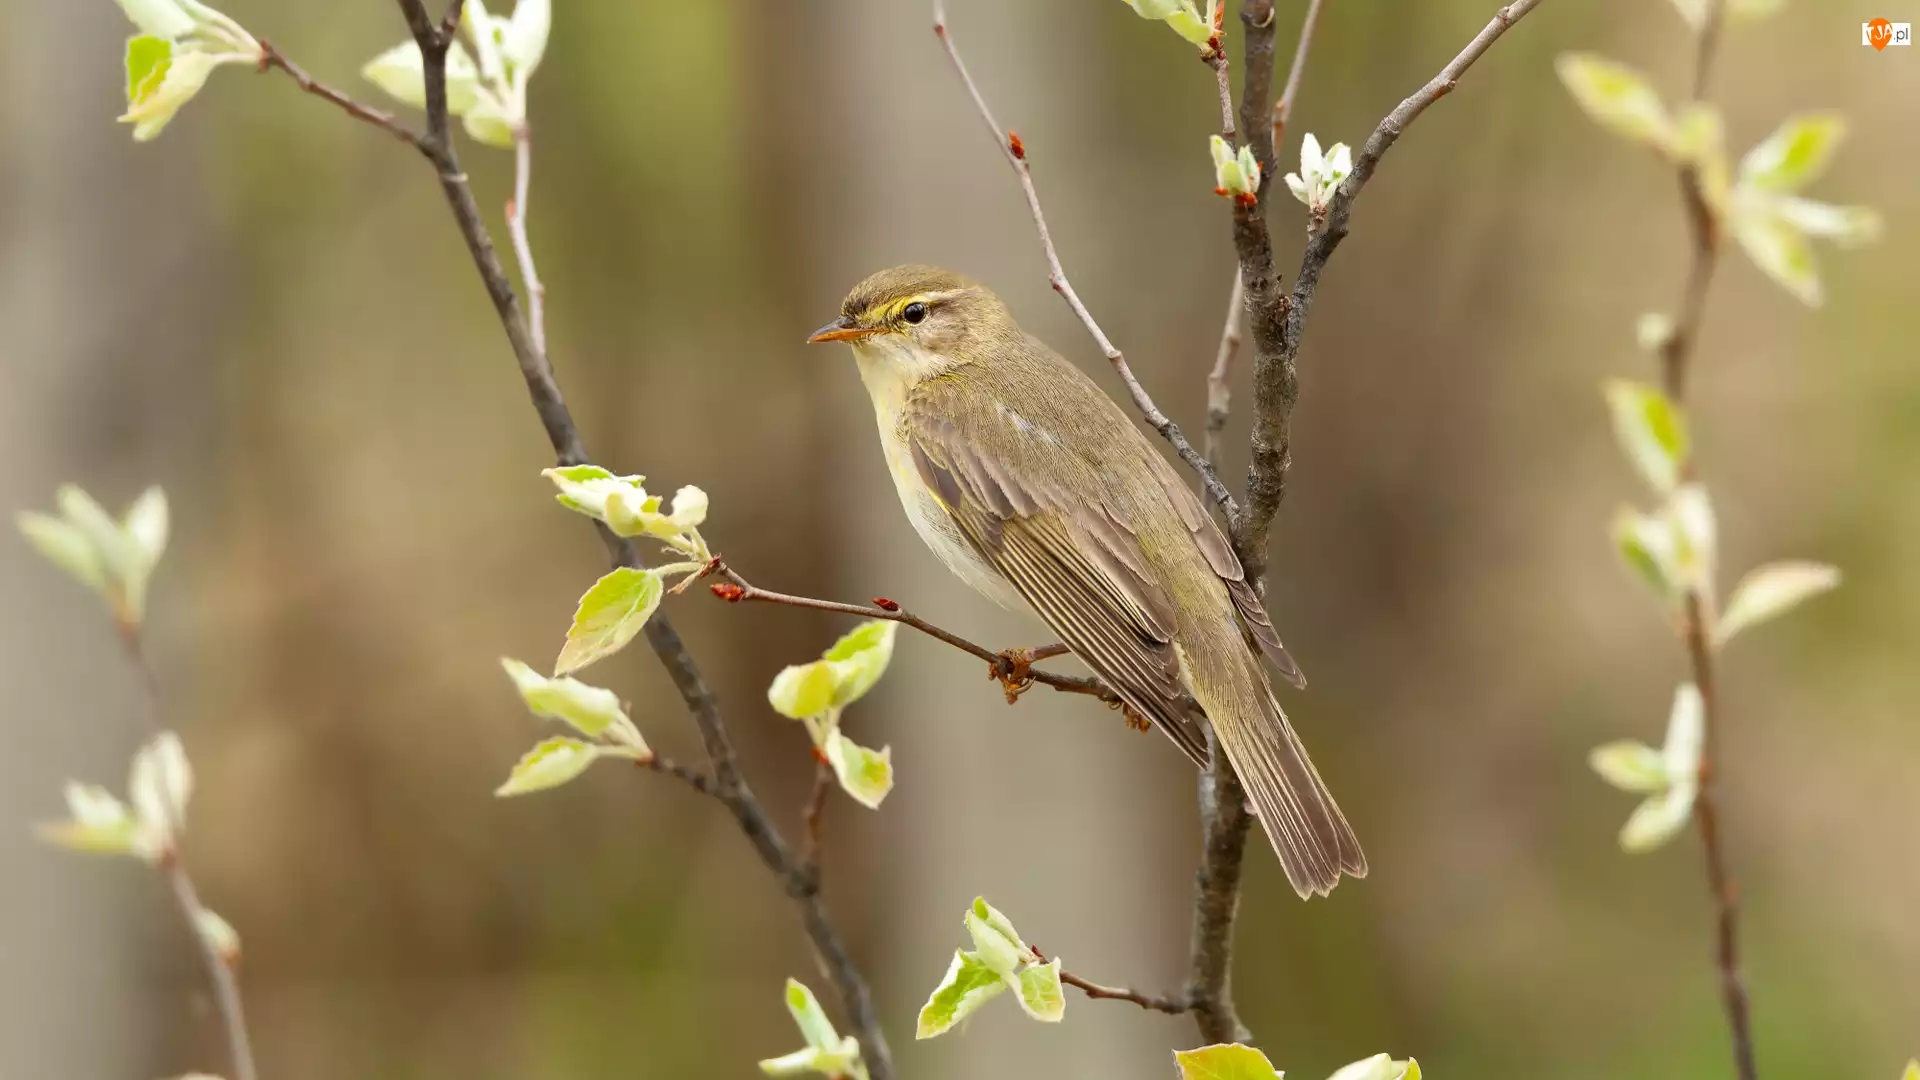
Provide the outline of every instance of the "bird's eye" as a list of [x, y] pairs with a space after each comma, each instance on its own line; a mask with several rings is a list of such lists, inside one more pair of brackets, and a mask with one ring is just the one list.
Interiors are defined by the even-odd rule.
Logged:
[[902, 310], [901, 317], [907, 324], [919, 324], [924, 320], [927, 314], [927, 306], [920, 302], [914, 302], [909, 304]]

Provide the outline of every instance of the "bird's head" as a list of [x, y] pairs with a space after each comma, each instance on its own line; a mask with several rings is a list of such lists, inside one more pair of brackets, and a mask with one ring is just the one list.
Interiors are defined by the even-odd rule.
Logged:
[[843, 302], [840, 316], [808, 337], [809, 343], [844, 341], [852, 345], [861, 363], [899, 367], [898, 375], [916, 381], [993, 355], [995, 341], [1020, 334], [1005, 306], [989, 289], [956, 273], [930, 266], [908, 265], [880, 271], [856, 285]]

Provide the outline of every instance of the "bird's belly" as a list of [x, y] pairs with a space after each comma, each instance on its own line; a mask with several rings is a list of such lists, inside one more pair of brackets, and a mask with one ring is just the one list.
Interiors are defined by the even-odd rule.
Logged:
[[898, 495], [909, 520], [923, 541], [957, 577], [998, 605], [1012, 611], [1031, 613], [1031, 607], [1006, 578], [979, 557], [946, 512], [928, 490], [902, 449], [887, 440], [886, 455]]

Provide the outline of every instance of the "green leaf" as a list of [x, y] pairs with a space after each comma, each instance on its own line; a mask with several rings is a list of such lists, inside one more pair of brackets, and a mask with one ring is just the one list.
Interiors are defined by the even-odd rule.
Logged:
[[649, 571], [620, 566], [599, 579], [581, 598], [564, 646], [556, 662], [555, 676], [564, 675], [584, 667], [625, 647], [639, 632], [660, 603], [663, 591], [659, 577]]
[[193, 50], [175, 52], [169, 61], [152, 69], [125, 113], [118, 118], [122, 122], [134, 124], [133, 139], [143, 142], [157, 137], [178, 111], [200, 91], [215, 68], [222, 63], [235, 62], [234, 58]]
[[1780, 616], [1806, 600], [1837, 587], [1841, 573], [1833, 566], [1817, 563], [1791, 560], [1766, 564], [1748, 573], [1736, 586], [1715, 628], [1717, 642], [1725, 643], [1743, 629]]
[[785, 1076], [816, 1072], [833, 1077], [854, 1077], [864, 1080], [867, 1071], [861, 1061], [858, 1041], [851, 1036], [841, 1037], [836, 1032], [810, 989], [791, 977], [786, 984], [785, 998], [790, 1012], [808, 1044], [807, 1048], [776, 1058], [759, 1061], [759, 1067], [768, 1075]]
[[1018, 989], [1017, 999], [1028, 1016], [1042, 1022], [1059, 1023], [1064, 1017], [1064, 997], [1060, 976], [1060, 961], [1057, 957], [1045, 964], [1029, 964], [1020, 970], [1016, 978]]
[[795, 979], [788, 978], [785, 990], [785, 1000], [790, 1013], [809, 1046], [815, 1048], [829, 1047], [838, 1043], [839, 1038], [833, 1026], [809, 988]]
[[1717, 525], [1713, 509], [1705, 487], [1698, 483], [1687, 483], [1678, 488], [1670, 498], [1667, 512], [1675, 541], [1674, 580], [1684, 589], [1693, 589], [1710, 595], [1713, 591], [1717, 551]]
[[823, 654], [823, 660], [835, 665], [837, 683], [833, 704], [844, 707], [864, 696], [886, 672], [892, 658], [898, 623], [884, 620], [871, 620], [863, 623], [845, 635]]
[[530, 750], [516, 763], [508, 779], [494, 792], [497, 797], [515, 796], [558, 787], [576, 778], [590, 766], [601, 751], [592, 745], [571, 737], [555, 736], [542, 741]]
[[1704, 742], [1704, 698], [1692, 683], [1685, 683], [1677, 688], [1670, 714], [1668, 729], [1662, 751], [1665, 771], [1672, 784], [1690, 783], [1697, 776]]
[[1631, 68], [1597, 55], [1586, 53], [1564, 53], [1556, 61], [1556, 71], [1579, 105], [1600, 125], [1618, 135], [1665, 152], [1671, 152], [1677, 144], [1678, 131], [1661, 98], [1644, 76]]
[[17, 518], [18, 528], [36, 550], [51, 563], [88, 588], [102, 595], [106, 595], [106, 571], [95, 548], [81, 531], [64, 520], [33, 512], [21, 512]]
[[1737, 171], [1738, 183], [1753, 190], [1775, 193], [1797, 192], [1816, 179], [1825, 171], [1846, 133], [1846, 120], [1836, 113], [1817, 113], [1790, 116], [1779, 128], [1742, 158]]
[[157, 91], [171, 60], [172, 46], [171, 40], [151, 35], [141, 35], [128, 39], [125, 58], [127, 82], [126, 96], [130, 105]]
[[1174, 1055], [1183, 1080], [1277, 1080], [1284, 1075], [1275, 1070], [1265, 1055], [1254, 1047], [1236, 1044], [1217, 1044], [1186, 1051], [1176, 1051]]
[[825, 661], [816, 661], [808, 664], [787, 666], [777, 676], [768, 689], [768, 701], [776, 711], [792, 719], [808, 719], [825, 714], [832, 708], [840, 678], [833, 665]]
[[1883, 229], [1882, 219], [1875, 210], [1865, 207], [1843, 207], [1792, 196], [1781, 196], [1771, 201], [1772, 211], [1787, 223], [1801, 230], [1806, 236], [1832, 240], [1843, 247], [1856, 247], [1878, 239]]
[[1625, 565], [1660, 596], [1671, 599], [1679, 593], [1678, 560], [1674, 531], [1668, 521], [1658, 516], [1644, 514], [1623, 506], [1616, 514], [1611, 530], [1615, 549]]
[[158, 563], [166, 548], [169, 532], [169, 509], [164, 491], [156, 486], [149, 486], [132, 504], [123, 518], [122, 529], [146, 565], [150, 567]]
[[[481, 144], [502, 149], [514, 148], [518, 123], [503, 103], [490, 94], [484, 96], [462, 116], [463, 126], [469, 136]], [[626, 532], [621, 535], [638, 535], [633, 532]]]
[[646, 745], [622, 707], [618, 696], [612, 691], [582, 683], [571, 678], [546, 678], [527, 665], [517, 660], [501, 658], [503, 668], [514, 682], [524, 702], [536, 716], [562, 721], [589, 738], [604, 739], [644, 752]]
[[824, 748], [841, 787], [856, 801], [871, 809], [877, 809], [894, 785], [889, 746], [876, 752], [860, 746], [836, 729], [830, 735]]
[[1418, 1063], [1412, 1059], [1397, 1061], [1383, 1053], [1344, 1066], [1333, 1074], [1330, 1080], [1419, 1080], [1420, 1073]]
[[1183, 38], [1199, 48], [1207, 49], [1212, 37], [1211, 13], [1217, 0], [1210, 0], [1209, 14], [1203, 16], [1191, 0], [1123, 0], [1143, 18], [1164, 22]]
[[1734, 237], [1759, 269], [1808, 306], [1819, 307], [1823, 301], [1823, 291], [1807, 232], [1781, 212], [1776, 201], [1742, 196], [1737, 192], [1726, 224]]
[[184, 824], [193, 786], [192, 770], [179, 737], [172, 731], [162, 731], [136, 751], [130, 770], [128, 789], [129, 800], [142, 827], [171, 848], [173, 836]]
[[[975, 945], [979, 959], [1000, 976], [1010, 978], [1021, 964], [1031, 959], [1032, 953], [1021, 945], [1016, 936], [1009, 934], [1004, 918], [985, 904], [984, 900], [977, 900], [964, 917], [965, 925]], [[997, 915], [998, 926], [988, 922]]]
[[965, 1019], [984, 1004], [1009, 988], [1002, 976], [973, 954], [957, 950], [947, 972], [918, 1015], [916, 1039], [929, 1039], [943, 1034]]
[[[415, 108], [425, 108], [424, 60], [416, 42], [407, 41], [377, 56], [361, 68], [361, 76], [393, 98]], [[463, 117], [478, 105], [483, 91], [478, 71], [471, 57], [459, 43], [451, 44], [446, 60], [446, 87], [449, 114]]]
[[128, 17], [145, 35], [168, 40], [184, 37], [195, 29], [196, 23], [192, 16], [173, 0], [119, 0], [119, 4]]
[[1634, 854], [1646, 853], [1664, 845], [1683, 829], [1691, 818], [1696, 789], [1693, 784], [1677, 784], [1666, 791], [1650, 797], [1635, 809], [1619, 835], [1619, 844], [1624, 851]]
[[1605, 744], [1594, 749], [1589, 756], [1590, 765], [1611, 786], [1626, 792], [1644, 794], [1664, 790], [1669, 782], [1662, 753], [1636, 740], [1622, 740]]
[[1683, 466], [1690, 452], [1690, 444], [1684, 414], [1661, 391], [1648, 385], [1622, 380], [1609, 380], [1603, 386], [1617, 440], [1642, 477], [1658, 492], [1669, 493], [1676, 487]]
[[1920, 1080], [1920, 1057], [1909, 1061], [1902, 1075], [1902, 1080]]
[[119, 799], [102, 787], [69, 782], [64, 790], [70, 816], [68, 820], [40, 824], [35, 827], [36, 835], [45, 842], [83, 853], [132, 856], [150, 860], [157, 855], [159, 845], [152, 843], [141, 823]]

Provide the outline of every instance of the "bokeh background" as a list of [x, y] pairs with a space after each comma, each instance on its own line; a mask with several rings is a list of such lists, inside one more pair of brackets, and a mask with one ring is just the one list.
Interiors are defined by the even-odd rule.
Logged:
[[[536, 736], [496, 657], [547, 658], [604, 555], [537, 474], [549, 456], [501, 334], [429, 173], [412, 152], [273, 77], [225, 69], [156, 144], [135, 146], [118, 125], [123, 17], [108, 0], [1, 4], [0, 506], [40, 507], [69, 479], [118, 506], [155, 481], [174, 496], [176, 540], [155, 588], [150, 645], [199, 776], [189, 853], [205, 896], [246, 938], [245, 992], [269, 1078], [735, 1077], [799, 1043], [778, 998], [788, 973], [822, 986], [792, 910], [719, 810], [667, 780], [603, 767], [558, 793], [500, 802], [489, 791]], [[1603, 525], [1638, 486], [1613, 449], [1596, 386], [1604, 375], [1651, 376], [1632, 322], [1677, 297], [1685, 235], [1669, 172], [1582, 118], [1550, 72], [1557, 51], [1596, 47], [1682, 86], [1691, 45], [1668, 4], [1552, 2], [1513, 31], [1386, 158], [1325, 281], [1306, 337], [1291, 489], [1275, 533], [1271, 610], [1313, 686], [1287, 703], [1370, 852], [1373, 876], [1303, 905], [1262, 848], [1252, 854], [1236, 977], [1243, 1014], [1288, 1074], [1311, 1078], [1379, 1049], [1418, 1056], [1436, 1077], [1727, 1075], [1698, 842], [1628, 858], [1613, 843], [1632, 800], [1599, 784], [1583, 759], [1601, 740], [1658, 737], [1682, 661], [1655, 608], [1612, 560]], [[557, 1], [552, 48], [533, 89], [538, 146], [532, 210], [558, 370], [599, 462], [712, 493], [709, 537], [761, 585], [848, 600], [886, 594], [982, 642], [1039, 643], [944, 574], [898, 512], [850, 358], [800, 344], [858, 277], [899, 261], [937, 261], [993, 283], [1023, 322], [1113, 388], [1110, 371], [1053, 295], [1018, 191], [937, 49], [925, 4], [861, 0]], [[1890, 1079], [1920, 1046], [1919, 397], [1914, 339], [1920, 50], [1863, 50], [1858, 23], [1917, 14], [1849, 0], [1800, 0], [1773, 21], [1728, 31], [1715, 84], [1741, 148], [1796, 108], [1843, 109], [1855, 133], [1816, 195], [1884, 211], [1878, 247], [1822, 254], [1831, 302], [1809, 312], [1733, 254], [1716, 281], [1698, 363], [1697, 422], [1732, 570], [1785, 554], [1837, 562], [1847, 586], [1734, 648], [1726, 660], [1725, 797], [1763, 1065], [1769, 1074]], [[904, 633], [892, 674], [848, 719], [863, 742], [892, 744], [901, 784], [880, 813], [830, 804], [826, 896], [874, 985], [904, 1076], [1166, 1076], [1191, 1024], [1071, 995], [1066, 1023], [1045, 1028], [996, 1006], [959, 1035], [916, 1045], [911, 1020], [958, 943], [963, 905], [982, 892], [1084, 976], [1170, 990], [1182, 976], [1197, 817], [1185, 760], [1093, 704], [1037, 691], [1010, 710], [972, 659]], [[139, 735], [137, 686], [96, 603], [9, 538], [0, 557], [0, 1037], [7, 1076], [155, 1077], [226, 1064], [196, 957], [154, 875], [33, 845], [27, 824], [57, 814], [63, 777], [119, 782]], [[1065, 261], [1080, 291], [1167, 411], [1195, 432], [1233, 264], [1203, 145], [1217, 118], [1209, 74], [1174, 37], [1109, 0], [953, 0], [952, 25], [998, 115], [1025, 137]], [[1485, 24], [1491, 0], [1329, 3], [1292, 128], [1354, 143]], [[762, 703], [772, 673], [820, 651], [848, 620], [788, 609], [730, 607], [692, 594], [668, 608], [719, 690], [759, 792], [790, 821], [811, 776], [802, 732]], [[392, 4], [228, 0], [225, 10], [323, 77], [373, 98], [356, 69], [405, 33]], [[652, 658], [639, 648], [591, 673], [624, 694], [654, 745], [694, 760], [694, 732]], [[498, 230], [509, 156], [469, 147], [466, 163]], [[1281, 193], [1274, 228], [1291, 268], [1305, 218]], [[1289, 55], [1301, 5], [1285, 2], [1279, 48]], [[1224, 472], [1245, 469], [1243, 411]]]

